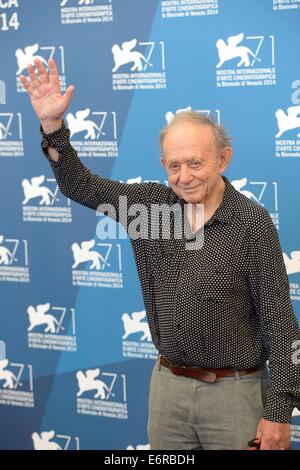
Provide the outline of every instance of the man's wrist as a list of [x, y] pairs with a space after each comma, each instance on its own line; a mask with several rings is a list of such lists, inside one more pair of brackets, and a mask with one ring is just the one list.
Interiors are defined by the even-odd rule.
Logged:
[[50, 120], [41, 120], [40, 122], [44, 133], [49, 134], [54, 132], [60, 129], [63, 121], [61, 117], [60, 119]]
[[40, 131], [42, 138], [41, 147], [44, 154], [53, 166], [55, 164], [59, 164], [63, 161], [59, 156], [59, 154], [63, 154], [66, 148], [70, 146], [70, 131], [65, 125], [62, 118], [59, 128], [55, 130], [51, 126], [50, 130], [46, 125], [46, 131], [42, 126], [42, 122], [41, 120]]

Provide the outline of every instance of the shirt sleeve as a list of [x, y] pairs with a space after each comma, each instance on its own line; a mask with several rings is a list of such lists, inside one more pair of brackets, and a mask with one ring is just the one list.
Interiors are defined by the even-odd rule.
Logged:
[[250, 272], [249, 276], [251, 292], [257, 314], [259, 318], [260, 327], [263, 344], [269, 355], [269, 362], [270, 378], [264, 414], [265, 419], [277, 422], [291, 422], [292, 412], [295, 407], [300, 408], [300, 366], [295, 359], [295, 346], [299, 344], [300, 337], [298, 324], [293, 310], [289, 292], [289, 284], [277, 231], [270, 216], [266, 211], [265, 217], [262, 223], [262, 229], [259, 237], [252, 241], [250, 257]]
[[[122, 209], [125, 213], [128, 207], [135, 203], [146, 203], [149, 199], [153, 183], [139, 184], [128, 184], [102, 177], [91, 173], [89, 169], [84, 166], [78, 156], [76, 151], [72, 146], [70, 142], [70, 131], [63, 122], [62, 127], [53, 133], [47, 134], [44, 132], [41, 125], [40, 130], [42, 137], [41, 147], [44, 154], [50, 164], [60, 190], [68, 198], [80, 204], [95, 210], [99, 209], [99, 205], [109, 205], [114, 208], [115, 220], [122, 222]], [[57, 162], [53, 161], [48, 154], [48, 146], [55, 148], [59, 154], [59, 158]], [[123, 196], [122, 201], [120, 204], [120, 196]], [[107, 214], [112, 216], [112, 213]]]

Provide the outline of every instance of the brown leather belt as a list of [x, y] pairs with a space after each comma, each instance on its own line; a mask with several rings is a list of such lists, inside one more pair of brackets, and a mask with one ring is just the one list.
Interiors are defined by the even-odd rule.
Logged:
[[[170, 369], [172, 373], [179, 376], [183, 376], [200, 380], [205, 382], [212, 383], [216, 382], [218, 377], [231, 377], [236, 375], [236, 371], [232, 369], [228, 368], [219, 368], [221, 369], [208, 368], [188, 367], [180, 365], [173, 365], [168, 359], [161, 355], [160, 354], [159, 360], [159, 364]], [[254, 368], [245, 370], [237, 371], [239, 374], [241, 376], [256, 372], [260, 368]]]

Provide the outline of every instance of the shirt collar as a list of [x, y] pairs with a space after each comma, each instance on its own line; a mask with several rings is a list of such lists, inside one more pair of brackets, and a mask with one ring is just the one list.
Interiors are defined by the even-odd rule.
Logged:
[[211, 218], [207, 223], [207, 225], [212, 225], [215, 220], [228, 224], [231, 220], [233, 216], [234, 212], [235, 200], [235, 193], [236, 191], [232, 184], [229, 181], [227, 177], [223, 176], [222, 177], [225, 183], [224, 195], [221, 203]]

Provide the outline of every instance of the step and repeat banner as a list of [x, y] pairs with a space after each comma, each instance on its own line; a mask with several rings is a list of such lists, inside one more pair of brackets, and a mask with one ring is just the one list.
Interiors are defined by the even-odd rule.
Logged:
[[[157, 355], [150, 335], [130, 243], [117, 225], [117, 240], [103, 240], [99, 234], [103, 217], [69, 200], [59, 192], [49, 164], [41, 152], [39, 125], [20, 81], [20, 74], [27, 75], [26, 66], [37, 57], [45, 64], [50, 57], [56, 60], [63, 91], [70, 84], [76, 85], [74, 98], [64, 120], [71, 131], [71, 140], [83, 163], [95, 173], [130, 183], [152, 181], [168, 184], [159, 160], [158, 133], [172, 116], [184, 109], [193, 109], [211, 116], [226, 127], [233, 140], [234, 157], [226, 174], [238, 190], [268, 210], [279, 233], [290, 282], [290, 293], [296, 314], [300, 319], [300, 238], [299, 234], [300, 166], [300, 0], [117, 0], [0, 0], [0, 176], [0, 449], [149, 449], [146, 428], [149, 378]], [[300, 448], [300, 413], [295, 410], [293, 421], [293, 448]]]

